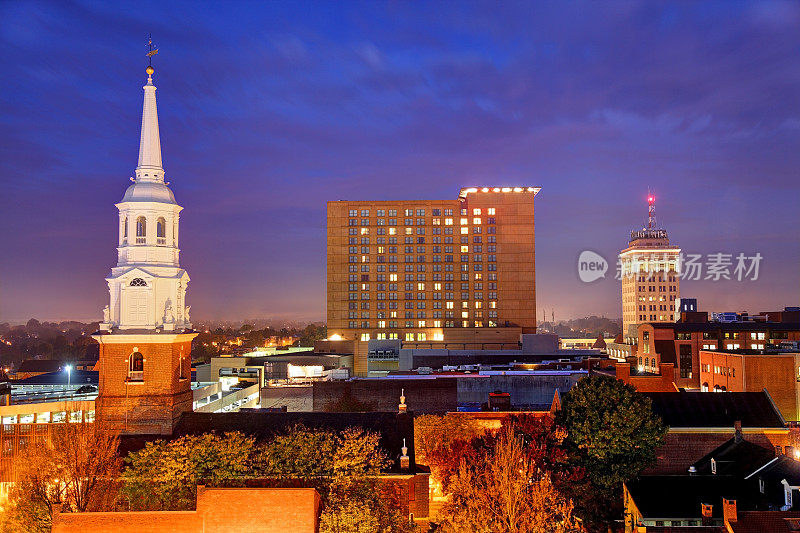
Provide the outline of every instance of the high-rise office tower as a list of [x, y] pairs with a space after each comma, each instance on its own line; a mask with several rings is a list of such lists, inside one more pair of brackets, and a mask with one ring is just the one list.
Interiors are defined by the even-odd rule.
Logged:
[[645, 322], [674, 322], [675, 300], [680, 296], [680, 248], [670, 245], [666, 229], [657, 229], [655, 213], [655, 198], [653, 194], [648, 194], [648, 220], [647, 227], [637, 231], [632, 231], [628, 247], [622, 250], [619, 255], [621, 272], [623, 319], [623, 335], [628, 336], [629, 325]]
[[379, 201], [330, 201], [327, 208], [327, 312], [329, 337], [354, 341], [354, 371], [360, 375], [366, 374], [370, 365], [367, 342], [376, 339], [399, 340], [406, 347], [517, 347], [520, 333], [536, 333], [534, 199], [539, 187], [490, 188], [463, 188], [455, 200]]

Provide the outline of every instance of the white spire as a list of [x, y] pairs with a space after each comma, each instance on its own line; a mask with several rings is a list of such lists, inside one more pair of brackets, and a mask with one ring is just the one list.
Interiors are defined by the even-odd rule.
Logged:
[[152, 81], [153, 67], [147, 66], [148, 80], [144, 88], [144, 96], [138, 165], [136, 169], [136, 181], [163, 181], [164, 175], [162, 164], [157, 108], [155, 94], [156, 89]]

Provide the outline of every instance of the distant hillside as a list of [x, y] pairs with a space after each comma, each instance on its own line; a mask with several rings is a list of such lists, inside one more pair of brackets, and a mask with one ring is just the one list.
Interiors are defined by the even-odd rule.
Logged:
[[539, 329], [543, 332], [555, 332], [561, 337], [596, 337], [601, 334], [605, 337], [614, 337], [622, 332], [622, 322], [621, 318], [613, 319], [603, 317], [592, 316], [568, 321], [562, 321], [554, 325], [549, 322], [539, 323]]

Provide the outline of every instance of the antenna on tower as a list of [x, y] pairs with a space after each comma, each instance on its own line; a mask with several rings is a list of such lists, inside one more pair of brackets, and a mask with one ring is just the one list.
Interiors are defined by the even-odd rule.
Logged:
[[650, 190], [648, 186], [648, 195], [647, 199], [648, 203], [648, 229], [652, 230], [656, 229], [655, 200], [655, 196], [650, 192]]

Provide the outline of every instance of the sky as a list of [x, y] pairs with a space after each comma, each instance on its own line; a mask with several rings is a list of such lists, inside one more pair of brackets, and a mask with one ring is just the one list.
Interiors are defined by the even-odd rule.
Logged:
[[[537, 307], [558, 320], [593, 315], [621, 317], [620, 284], [614, 278], [616, 255], [646, 222], [648, 188], [656, 195], [658, 223], [687, 254], [761, 254], [758, 280], [683, 280], [681, 295], [698, 298], [700, 310], [759, 312], [800, 303], [800, 3], [794, 2], [292, 2], [0, 2], [3, 87], [0, 114], [0, 321], [99, 319], [109, 293], [104, 279], [115, 262], [119, 202], [136, 167], [148, 33], [160, 51], [154, 59], [163, 159], [167, 179], [181, 206], [181, 263], [192, 278], [187, 296], [194, 320], [243, 320], [247, 318], [325, 319], [325, 205], [328, 200], [454, 199], [465, 186], [541, 186], [535, 205]], [[577, 258], [583, 250], [595, 251], [611, 263], [606, 277], [587, 284], [578, 279]]]

